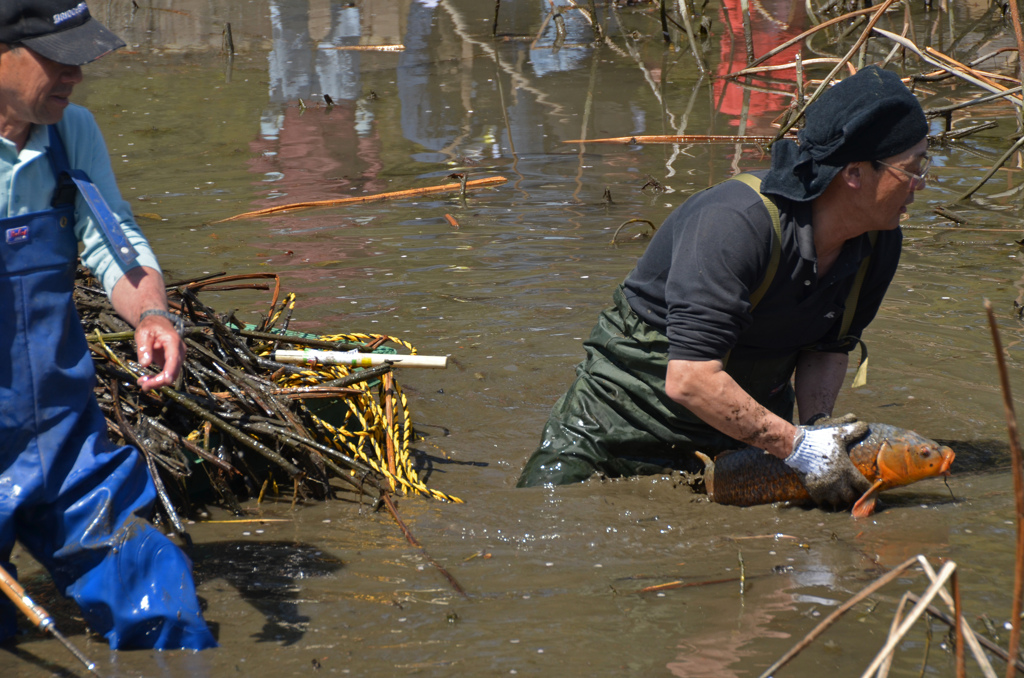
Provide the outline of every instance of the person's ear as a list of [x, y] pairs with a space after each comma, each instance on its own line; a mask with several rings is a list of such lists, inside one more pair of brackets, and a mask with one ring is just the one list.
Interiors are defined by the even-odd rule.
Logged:
[[863, 161], [846, 164], [840, 172], [841, 179], [849, 188], [858, 189], [862, 187], [864, 178], [864, 172], [868, 163]]

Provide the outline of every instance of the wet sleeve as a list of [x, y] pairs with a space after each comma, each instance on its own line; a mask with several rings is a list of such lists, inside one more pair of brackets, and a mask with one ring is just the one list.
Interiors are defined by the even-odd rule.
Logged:
[[747, 187], [741, 185], [722, 192], [707, 191], [707, 197], [689, 210], [680, 210], [672, 216], [683, 221], [675, 225], [672, 247], [672, 259], [666, 286], [667, 326], [670, 359], [703, 360], [723, 359], [737, 342], [740, 334], [751, 325], [750, 295], [760, 284], [767, 272], [772, 246], [773, 231], [771, 219], [760, 197]]
[[75, 106], [67, 108], [60, 130], [68, 152], [69, 161], [74, 168], [83, 170], [97, 187], [118, 219], [127, 237], [138, 253], [138, 257], [130, 266], [124, 266], [116, 256], [89, 207], [80, 195], [76, 198], [76, 215], [75, 234], [84, 247], [81, 256], [82, 262], [101, 282], [108, 295], [127, 270], [139, 266], [146, 266], [160, 271], [159, 265], [149, 243], [136, 224], [129, 205], [122, 197], [116, 183], [105, 141], [91, 114], [84, 108]]

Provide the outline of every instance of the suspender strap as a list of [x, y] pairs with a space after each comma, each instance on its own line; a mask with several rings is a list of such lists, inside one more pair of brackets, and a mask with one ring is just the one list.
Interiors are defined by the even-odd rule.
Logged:
[[[871, 256], [870, 253], [862, 262], [854, 281], [853, 285], [846, 301], [846, 306], [839, 335], [841, 338], [847, 337], [852, 323], [862, 286], [870, 264]], [[850, 388], [856, 388], [867, 384], [868, 353], [866, 345], [860, 338], [855, 339], [861, 348], [861, 358]], [[869, 238], [872, 254], [878, 237], [878, 231], [870, 231]]]
[[[769, 264], [764, 278], [758, 287], [750, 296], [750, 311], [754, 309], [765, 295], [777, 273], [781, 256], [781, 224], [778, 208], [771, 199], [760, 191], [761, 179], [749, 173], [741, 173], [731, 178], [747, 185], [758, 193], [765, 205], [772, 220], [774, 234]], [[871, 260], [870, 253], [861, 263], [846, 301], [844, 313], [839, 334], [840, 339], [847, 337], [855, 314], [860, 294]], [[867, 378], [868, 355], [866, 344], [857, 337], [856, 342], [861, 346], [861, 359], [852, 384], [855, 388], [866, 384]], [[878, 231], [870, 231], [869, 238], [872, 254], [878, 237]], [[728, 360], [728, 353], [723, 362]]]
[[760, 191], [761, 179], [749, 173], [742, 173], [730, 178], [745, 184], [758, 193], [765, 205], [772, 220], [774, 237], [773, 236], [769, 265], [764, 278], [758, 287], [750, 295], [750, 308], [752, 312], [766, 293], [777, 273], [781, 257], [781, 223], [778, 208], [771, 199]]
[[[772, 244], [768, 268], [762, 281], [756, 289], [749, 296], [750, 312], [757, 306], [768, 290], [777, 273], [781, 257], [781, 223], [778, 208], [771, 199], [760, 191], [761, 179], [751, 173], [741, 173], [729, 179], [738, 181], [746, 185], [758, 193], [767, 209], [773, 224], [773, 231]], [[727, 365], [731, 354], [731, 350], [722, 358], [723, 366]]]
[[114, 254], [125, 267], [132, 264], [139, 255], [127, 238], [116, 215], [112, 211], [100, 192], [84, 171], [71, 168], [63, 142], [55, 124], [48, 126], [50, 144], [48, 155], [57, 181], [57, 185], [52, 204], [55, 206], [69, 202], [69, 191], [77, 188], [93, 213]]
[[[871, 259], [870, 253], [862, 262], [857, 273], [852, 287], [846, 302], [846, 306], [839, 335], [841, 338], [847, 336], [852, 323], [860, 293]], [[870, 231], [869, 238], [872, 254], [878, 237], [878, 231]]]
[[48, 129], [50, 141], [47, 154], [56, 183], [56, 187], [51, 202], [52, 207], [59, 207], [73, 204], [77, 193], [77, 189], [70, 177], [70, 168], [65, 149], [56, 130], [52, 124]]

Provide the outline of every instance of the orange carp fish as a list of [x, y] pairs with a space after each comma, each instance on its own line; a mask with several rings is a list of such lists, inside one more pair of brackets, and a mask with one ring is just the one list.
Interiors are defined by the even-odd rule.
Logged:
[[[868, 427], [869, 433], [849, 448], [850, 458], [854, 465], [873, 485], [854, 505], [852, 513], [855, 518], [868, 517], [875, 511], [878, 494], [882, 491], [938, 476], [948, 476], [955, 457], [954, 451], [912, 431], [884, 424], [870, 423]], [[810, 502], [811, 498], [796, 472], [778, 458], [758, 448], [748, 448], [720, 453], [714, 460], [697, 451], [698, 456], [705, 463], [704, 480], [708, 496], [713, 502], [730, 505], [747, 506], [785, 501], [800, 503]]]

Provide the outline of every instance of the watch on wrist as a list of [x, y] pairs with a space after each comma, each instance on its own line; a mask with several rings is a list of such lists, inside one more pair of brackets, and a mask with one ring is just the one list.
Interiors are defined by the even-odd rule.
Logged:
[[141, 313], [139, 317], [139, 324], [147, 317], [153, 315], [161, 316], [169, 320], [172, 324], [175, 330], [180, 337], [183, 333], [184, 329], [183, 319], [180, 316], [161, 309], [150, 309]]

